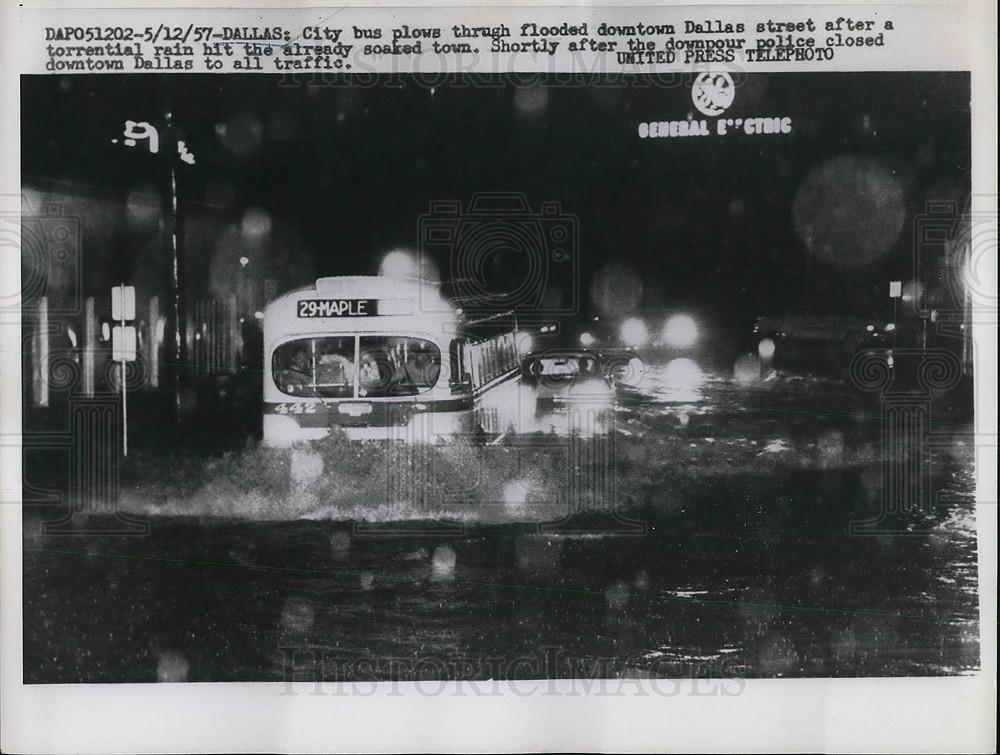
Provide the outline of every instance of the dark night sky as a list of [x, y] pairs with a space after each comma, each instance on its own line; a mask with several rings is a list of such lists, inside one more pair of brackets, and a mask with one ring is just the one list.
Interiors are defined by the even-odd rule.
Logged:
[[[534, 205], [553, 200], [579, 219], [582, 291], [600, 267], [615, 259], [643, 283], [642, 308], [686, 306], [742, 320], [814, 297], [883, 305], [885, 281], [911, 270], [912, 222], [930, 198], [963, 202], [969, 188], [969, 77], [963, 73], [755, 74], [742, 79], [727, 117], [790, 116], [795, 130], [790, 135], [641, 140], [635, 131], [640, 121], [685, 119], [692, 110], [689, 76], [614, 85], [549, 86], [543, 77], [526, 79], [450, 80], [431, 89], [406, 78], [369, 79], [370, 86], [280, 86], [278, 76], [154, 75], [22, 78], [22, 168], [25, 184], [85, 210], [85, 282], [103, 288], [105, 275], [141, 278], [135, 265], [157, 254], [156, 233], [128, 227], [127, 192], [165, 186], [163, 163], [110, 142], [128, 118], [160, 123], [168, 106], [199, 162], [178, 170], [187, 249], [195, 286], [246, 208], [258, 207], [273, 221], [264, 252], [270, 266], [306, 280], [314, 274], [375, 273], [382, 254], [394, 247], [417, 248], [417, 219], [434, 199], [467, 199], [475, 191], [522, 191]], [[845, 155], [848, 167], [866, 166], [891, 184], [905, 217], [871, 264], [843, 264], [860, 237], [833, 229], [834, 249], [811, 259], [793, 215], [797, 195], [814, 217], [840, 213], [830, 199], [864, 192], [870, 177], [854, 176], [851, 186], [808, 186], [810, 171], [820, 171], [827, 182], [844, 175], [821, 167]], [[870, 217], [852, 218], [851, 196], [835, 221], [851, 229], [877, 227], [893, 207], [859, 204]]]

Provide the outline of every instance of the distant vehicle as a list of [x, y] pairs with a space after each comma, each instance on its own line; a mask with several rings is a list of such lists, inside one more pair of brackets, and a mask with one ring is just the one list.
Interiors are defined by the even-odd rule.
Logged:
[[645, 373], [645, 364], [634, 350], [625, 348], [593, 349], [580, 348], [536, 350], [524, 356], [521, 368], [523, 383], [534, 389], [538, 408], [543, 411], [567, 405], [609, 404], [625, 391], [640, 384]]
[[847, 359], [861, 349], [891, 346], [892, 336], [896, 327], [894, 323], [874, 318], [824, 313], [811, 308], [800, 307], [790, 310], [788, 314], [760, 317], [755, 321], [753, 331], [758, 343], [770, 338], [776, 348], [781, 349], [783, 343], [793, 343], [803, 346], [836, 346]]

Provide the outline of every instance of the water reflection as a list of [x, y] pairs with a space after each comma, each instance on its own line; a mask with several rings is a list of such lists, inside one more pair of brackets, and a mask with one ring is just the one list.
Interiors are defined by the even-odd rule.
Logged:
[[653, 390], [657, 400], [670, 403], [698, 403], [704, 399], [702, 388], [705, 381], [705, 375], [697, 363], [688, 358], [677, 358], [672, 360], [658, 373], [652, 373], [650, 383], [654, 386]]
[[[786, 394], [744, 394], [737, 403], [728, 385], [683, 364], [656, 373], [655, 396], [684, 388], [710, 401], [648, 406], [620, 418], [637, 438], [616, 457], [648, 532], [643, 536], [623, 536], [589, 512], [587, 534], [545, 534], [529, 524], [470, 525], [463, 535], [443, 538], [433, 522], [411, 521], [393, 537], [364, 536], [342, 521], [249, 521], [159, 516], [148, 539], [77, 535], [74, 549], [43, 536], [26, 520], [24, 547], [24, 669], [26, 682], [265, 681], [288, 678], [430, 678], [444, 669], [470, 679], [569, 676], [598, 668], [604, 675], [670, 677], [932, 675], [970, 673], [979, 667], [977, 565], [972, 448], [956, 441], [935, 453], [929, 492], [937, 507], [901, 514], [896, 531], [853, 537], [849, 524], [878, 516], [882, 503], [883, 463], [863, 453], [879, 436], [848, 412], [829, 419], [817, 412], [779, 411]], [[514, 474], [493, 507], [501, 512], [531, 504], [537, 480]], [[766, 398], [771, 411], [746, 424], [740, 414]]]

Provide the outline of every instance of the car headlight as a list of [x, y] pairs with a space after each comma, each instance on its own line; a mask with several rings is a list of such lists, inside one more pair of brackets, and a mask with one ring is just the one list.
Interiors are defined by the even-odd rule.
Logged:
[[693, 345], [698, 340], [698, 327], [693, 318], [684, 314], [679, 314], [670, 317], [665, 323], [662, 334], [662, 341], [669, 346], [677, 348], [685, 348]]
[[637, 318], [629, 318], [622, 324], [620, 336], [622, 341], [628, 346], [637, 347], [645, 346], [650, 338], [646, 324], [641, 320]]

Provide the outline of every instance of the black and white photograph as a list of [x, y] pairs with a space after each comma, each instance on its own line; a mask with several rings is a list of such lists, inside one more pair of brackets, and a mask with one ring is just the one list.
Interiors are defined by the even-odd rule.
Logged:
[[617, 687], [630, 680], [700, 679], [709, 695], [735, 695], [753, 678], [957, 677], [981, 672], [972, 311], [983, 282], [974, 259], [970, 74], [966, 71], [749, 72], [723, 67], [668, 74], [116, 74], [25, 75], [20, 78], [23, 683], [30, 685], [184, 682], [306, 682], [320, 690], [356, 682], [576, 679]]

